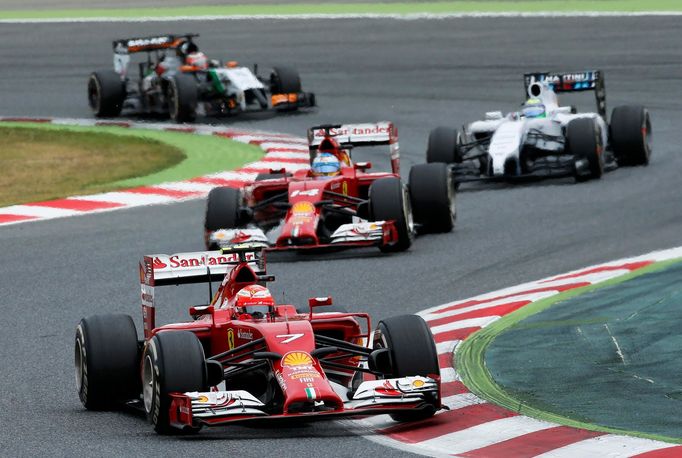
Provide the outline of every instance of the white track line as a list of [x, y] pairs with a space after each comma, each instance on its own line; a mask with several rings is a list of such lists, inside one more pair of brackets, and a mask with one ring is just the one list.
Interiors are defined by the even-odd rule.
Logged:
[[532, 12], [515, 12], [508, 12], [416, 13], [397, 14], [387, 13], [306, 14], [254, 14], [184, 16], [156, 16], [122, 17], [109, 16], [95, 17], [65, 18], [42, 18], [0, 19], [0, 23], [15, 24], [64, 23], [95, 23], [102, 22], [125, 23], [158, 22], [199, 21], [231, 21], [254, 20], [313, 20], [320, 19], [324, 20], [353, 19], [384, 19], [405, 21], [424, 20], [436, 20], [474, 18], [537, 18], [612, 17], [681, 16], [682, 11], [600, 12], [579, 11], [563, 12], [542, 11]]

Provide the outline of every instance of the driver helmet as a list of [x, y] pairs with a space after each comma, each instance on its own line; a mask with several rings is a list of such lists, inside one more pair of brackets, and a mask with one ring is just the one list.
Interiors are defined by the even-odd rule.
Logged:
[[209, 64], [207, 56], [202, 52], [197, 51], [192, 53], [188, 54], [186, 58], [186, 64], [194, 67], [200, 70], [206, 70]]
[[254, 318], [263, 318], [274, 309], [275, 302], [270, 292], [267, 288], [256, 284], [243, 287], [236, 295], [236, 306], [239, 313], [243, 313], [251, 315]]
[[334, 154], [326, 152], [320, 152], [313, 160], [311, 168], [314, 176], [334, 176], [340, 174], [341, 164], [338, 158]]
[[546, 118], [546, 112], [545, 107], [541, 100], [537, 98], [529, 98], [523, 105], [522, 111], [522, 115], [527, 118]]

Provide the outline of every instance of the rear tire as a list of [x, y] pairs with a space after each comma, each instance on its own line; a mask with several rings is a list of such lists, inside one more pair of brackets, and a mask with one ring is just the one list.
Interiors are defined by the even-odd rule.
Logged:
[[612, 148], [620, 166], [625, 165], [635, 166], [648, 164], [651, 152], [652, 127], [649, 112], [643, 106], [618, 106], [612, 111], [610, 127], [610, 139]]
[[[216, 231], [220, 229], [232, 229], [240, 227], [244, 225], [240, 217], [241, 197], [241, 193], [239, 189], [224, 187], [216, 187], [210, 191], [207, 198], [207, 202], [205, 218], [205, 232], [207, 233]], [[206, 243], [207, 249], [216, 249], [216, 247], [212, 246], [208, 238], [206, 238]]]
[[88, 410], [99, 410], [113, 407], [115, 404], [138, 398], [141, 391], [139, 368], [139, 349], [135, 324], [130, 316], [118, 314], [92, 316], [82, 319], [76, 329], [75, 350], [76, 385], [82, 403]]
[[162, 434], [176, 434], [184, 432], [196, 432], [200, 428], [180, 429], [170, 424], [169, 411], [171, 400], [170, 393], [177, 392], [205, 391], [208, 389], [207, 382], [207, 372], [204, 351], [199, 339], [190, 331], [166, 331], [158, 334], [148, 341], [145, 347], [142, 359], [142, 373], [144, 406], [147, 417], [157, 433]]
[[576, 172], [576, 181], [585, 181], [591, 179], [599, 179], [603, 174], [604, 167], [602, 154], [603, 150], [601, 138], [593, 120], [589, 118], [580, 118], [571, 121], [568, 125], [566, 131], [566, 145], [568, 152], [574, 156], [576, 160], [585, 159], [588, 163], [589, 174], [585, 175], [580, 175]]
[[194, 121], [196, 117], [196, 111], [198, 100], [198, 94], [197, 83], [193, 77], [186, 74], [179, 73], [168, 79], [167, 94], [167, 100], [170, 118], [174, 121], [179, 123], [190, 122]]
[[297, 70], [291, 67], [285, 66], [278, 66], [273, 68], [270, 79], [271, 92], [274, 94], [278, 94], [301, 93], [301, 83], [299, 74]]
[[426, 154], [426, 163], [442, 163], [449, 164], [462, 162], [457, 140], [459, 134], [456, 130], [446, 127], [441, 126], [434, 129], [430, 132]]
[[398, 233], [398, 241], [393, 245], [381, 245], [379, 249], [383, 252], [392, 252], [405, 251], [411, 246], [414, 236], [414, 227], [411, 207], [409, 198], [399, 178], [393, 177], [389, 177], [379, 179], [373, 182], [369, 189], [370, 217], [375, 221], [384, 221], [391, 220], [395, 221], [395, 225]]
[[[419, 315], [402, 315], [385, 319], [379, 322], [374, 337], [374, 348], [386, 348], [390, 349], [391, 373], [385, 374], [385, 378], [394, 378], [410, 376], [431, 376], [440, 374], [437, 352], [433, 336], [427, 324]], [[421, 420], [433, 416], [440, 401], [434, 398], [432, 409], [408, 413], [390, 414], [395, 421], [410, 421]]]
[[125, 84], [122, 80], [119, 74], [112, 70], [96, 71], [90, 75], [88, 82], [88, 99], [89, 105], [96, 117], [115, 117], [120, 115], [126, 96], [126, 91]]
[[455, 190], [450, 169], [446, 164], [437, 163], [415, 165], [411, 168], [409, 176], [409, 184], [411, 203], [413, 209], [415, 222], [421, 225], [425, 232], [449, 232], [453, 229], [456, 217], [455, 198]]

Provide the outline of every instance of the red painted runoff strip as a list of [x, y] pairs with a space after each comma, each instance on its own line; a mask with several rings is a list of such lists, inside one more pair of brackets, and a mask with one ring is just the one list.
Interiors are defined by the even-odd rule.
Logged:
[[568, 290], [591, 285], [591, 282], [577, 282], [575, 283], [568, 284], [546, 287], [536, 288], [524, 291], [521, 291], [493, 298], [481, 300], [472, 300], [462, 303], [442, 308], [433, 312], [433, 314], [442, 313], [467, 307], [474, 305], [482, 304], [490, 302], [502, 300], [508, 298], [512, 298], [523, 295], [551, 291], [563, 292]]
[[174, 132], [194, 133], [197, 129], [194, 127], [167, 127], [163, 130]]
[[551, 278], [542, 282], [542, 283], [546, 283], [560, 280], [579, 277], [591, 274], [609, 271], [620, 270], [626, 269], [632, 271], [640, 269], [649, 265], [655, 261], [639, 261], [641, 262], [628, 263], [620, 265], [610, 266], [602, 266], [594, 268], [588, 269], [575, 273]]
[[301, 143], [300, 139], [290, 137], [286, 137], [268, 136], [268, 138], [260, 139], [252, 139], [249, 143], [253, 145], [259, 146], [264, 143], [283, 143], [300, 145], [305, 148], [305, 144]]
[[682, 457], [682, 446], [678, 445], [656, 450], [635, 455], [631, 458], [678, 458]]
[[198, 177], [186, 181], [197, 183], [201, 183], [210, 184], [218, 186], [239, 187], [250, 182], [250, 180], [240, 179], [225, 179], [210, 177]]
[[471, 391], [461, 382], [459, 381], [455, 381], [451, 382], [441, 383], [441, 397], [443, 398], [459, 394], [468, 393]]
[[51, 118], [36, 118], [14, 117], [10, 117], [8, 118], [4, 118], [3, 117], [2, 122], [18, 122], [39, 123], [50, 123], [54, 120]]
[[444, 412], [422, 422], [397, 425], [377, 431], [399, 441], [410, 443], [417, 443], [495, 420], [516, 416], [517, 414], [492, 404], [479, 404]]
[[447, 352], [439, 355], [438, 354], [439, 367], [443, 368], [447, 368], [452, 367], [452, 364], [453, 356], [452, 352]]
[[21, 215], [7, 214], [0, 214], [0, 223], [7, 223], [21, 221], [25, 221], [29, 220], [38, 219], [38, 217], [32, 216]]
[[148, 186], [136, 187], [138, 188], [127, 189], [121, 192], [141, 194], [149, 195], [147, 194], [165, 196], [175, 198], [181, 198], [195, 196], [203, 193], [202, 192], [190, 191], [173, 190], [154, 187]]
[[467, 319], [484, 317], [489, 316], [504, 316], [522, 307], [531, 303], [533, 301], [526, 300], [524, 301], [517, 301], [471, 311], [456, 315], [432, 320], [428, 320], [428, 324], [432, 327]]
[[[309, 163], [309, 160], [305, 158], [290, 158], [270, 157], [265, 156], [259, 161], [264, 162], [273, 162], [292, 163], [294, 164]], [[271, 148], [268, 152], [269, 153], [273, 152]], [[288, 149], [287, 152], [291, 152]]]
[[558, 448], [584, 440], [604, 435], [605, 433], [572, 428], [564, 426], [559, 426], [534, 432], [520, 436], [488, 446], [478, 449], [463, 453], [459, 453], [458, 456], [470, 458], [530, 458]]
[[469, 328], [465, 328], [452, 330], [434, 334], [434, 339], [436, 343], [441, 343], [449, 341], [458, 340], [463, 340], [473, 333], [481, 329], [481, 327], [471, 327]]
[[75, 199], [58, 199], [50, 201], [24, 204], [24, 205], [40, 207], [46, 207], [70, 210], [81, 211], [85, 212], [88, 211], [92, 211], [102, 209], [113, 208], [125, 206], [124, 204], [109, 202], [95, 201]]
[[130, 122], [120, 121], [99, 121], [94, 124], [97, 126], [109, 126], [118, 127], [129, 128], [133, 126]]

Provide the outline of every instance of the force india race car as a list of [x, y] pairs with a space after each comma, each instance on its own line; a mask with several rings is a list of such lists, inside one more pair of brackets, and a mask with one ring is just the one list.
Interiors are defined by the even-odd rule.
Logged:
[[[142, 409], [158, 433], [196, 432], [203, 426], [287, 418], [307, 421], [351, 416], [389, 414], [398, 422], [428, 418], [441, 408], [440, 377], [435, 343], [428, 327], [420, 316], [405, 315], [381, 320], [372, 334], [369, 314], [318, 310], [332, 302], [330, 297], [311, 298], [306, 312], [299, 312], [291, 305], [276, 304], [240, 309], [238, 298], [244, 289], [253, 291], [274, 277], [266, 275], [262, 246], [247, 244], [219, 251], [145, 256], [140, 265], [140, 273], [144, 339], [139, 341], [133, 319], [127, 315], [97, 315], [82, 319], [76, 329], [75, 346], [76, 381], [80, 398], [86, 409], [105, 409], [125, 405]], [[207, 282], [223, 280], [209, 304], [189, 307], [191, 321], [156, 326], [154, 290], [157, 286]]]
[[[114, 54], [114, 69], [93, 72], [88, 79], [88, 103], [96, 117], [116, 117], [125, 109], [133, 113], [167, 115], [176, 122], [193, 121], [197, 115], [210, 116], [225, 116], [243, 112], [268, 110], [289, 111], [316, 105], [314, 94], [302, 92], [299, 74], [295, 69], [283, 66], [274, 67], [268, 78], [258, 75], [256, 66], [253, 71], [232, 61], [224, 64], [217, 60], [208, 60], [193, 41], [197, 34], [188, 34], [122, 39], [113, 42]], [[137, 77], [131, 77], [128, 72], [131, 55], [146, 51], [146, 59], [138, 64]]]
[[[588, 71], [579, 73], [531, 73], [525, 75], [525, 88], [529, 97], [539, 100], [544, 112], [542, 117], [529, 117], [520, 112], [513, 112], [504, 116], [498, 111], [486, 113], [484, 120], [475, 121], [463, 127], [460, 132], [448, 127], [438, 127], [430, 133], [426, 155], [428, 163], [441, 162], [451, 164], [456, 183], [483, 180], [508, 180], [530, 176], [539, 177], [574, 176], [577, 181], [600, 178], [604, 172], [621, 165], [647, 165], [651, 151], [651, 120], [646, 108], [632, 105], [620, 106], [613, 109], [610, 122], [607, 122], [604, 77], [602, 71]], [[594, 91], [597, 104], [597, 113], [577, 113], [575, 107], [558, 105], [557, 93]]]
[[[448, 168], [445, 164], [420, 164], [411, 168], [407, 187], [401, 182], [399, 167], [399, 148], [397, 130], [391, 122], [381, 122], [372, 124], [327, 125], [312, 127], [308, 132], [311, 163], [318, 153], [330, 154], [337, 158], [341, 166], [337, 176], [316, 176], [311, 169], [298, 170], [293, 175], [279, 170], [257, 176], [252, 184], [240, 189], [221, 187], [212, 189], [208, 196], [205, 219], [205, 242], [208, 250], [237, 242], [254, 241], [269, 242], [271, 250], [308, 249], [338, 247], [377, 246], [383, 251], [402, 251], [410, 247], [417, 229], [421, 232], [451, 232], [455, 218], [455, 191]], [[373, 165], [369, 162], [352, 162], [350, 154], [352, 147], [390, 145], [391, 172], [367, 172]]]

